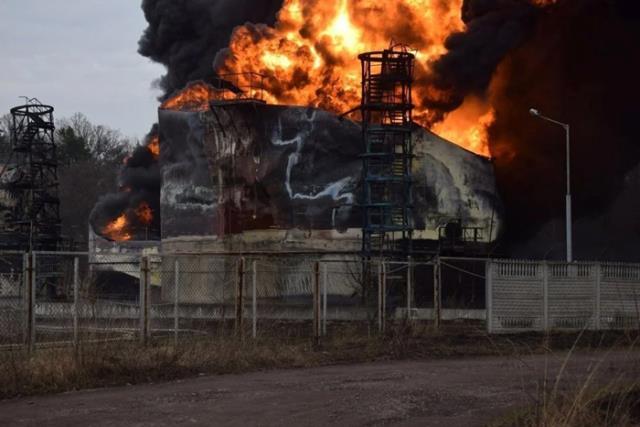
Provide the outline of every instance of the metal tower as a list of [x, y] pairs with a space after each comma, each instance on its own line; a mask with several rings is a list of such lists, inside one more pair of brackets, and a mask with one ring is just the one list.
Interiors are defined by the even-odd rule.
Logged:
[[363, 189], [362, 202], [363, 214], [362, 249], [364, 257], [369, 257], [375, 254], [391, 253], [410, 254], [413, 227], [412, 218], [412, 124], [412, 83], [415, 56], [404, 48], [391, 48], [383, 51], [370, 52], [359, 55], [362, 67], [362, 126], [364, 149], [363, 158]]
[[3, 179], [3, 187], [11, 199], [9, 210], [5, 215], [5, 238], [11, 241], [2, 243], [23, 250], [35, 249], [42, 250], [56, 250], [60, 242], [60, 225], [56, 147], [54, 137], [53, 107], [41, 104], [37, 99], [30, 99], [26, 104], [11, 109], [12, 121], [11, 144], [13, 160], [5, 172], [7, 176]]

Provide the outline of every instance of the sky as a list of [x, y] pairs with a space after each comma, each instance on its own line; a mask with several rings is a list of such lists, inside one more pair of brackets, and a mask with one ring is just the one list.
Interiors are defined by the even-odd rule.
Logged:
[[91, 122], [119, 130], [125, 136], [142, 139], [156, 120], [159, 91], [153, 88], [153, 82], [164, 73], [164, 68], [137, 54], [138, 41], [146, 25], [139, 0], [0, 0], [0, 116], [8, 113], [11, 107], [24, 103], [22, 96], [35, 97], [43, 103], [53, 105], [56, 119], [68, 117], [77, 112], [85, 114]]

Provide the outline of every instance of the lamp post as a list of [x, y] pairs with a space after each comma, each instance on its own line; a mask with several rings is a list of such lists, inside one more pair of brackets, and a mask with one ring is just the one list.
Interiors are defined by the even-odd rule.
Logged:
[[573, 262], [572, 247], [572, 206], [570, 184], [570, 128], [569, 124], [563, 123], [543, 115], [536, 109], [532, 108], [529, 111], [530, 114], [541, 119], [563, 127], [566, 134], [566, 256], [567, 262]]

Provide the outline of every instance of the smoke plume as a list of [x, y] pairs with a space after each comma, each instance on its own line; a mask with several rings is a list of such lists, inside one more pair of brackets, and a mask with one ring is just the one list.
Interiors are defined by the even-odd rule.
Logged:
[[[256, 2], [248, 0], [143, 0], [142, 8], [149, 25], [139, 41], [139, 53], [165, 66], [168, 72], [155, 83], [163, 90], [161, 101], [194, 80], [213, 78], [213, 60], [217, 52], [227, 45], [233, 28], [248, 21], [272, 22], [282, 2], [275, 0]], [[120, 175], [120, 192], [103, 196], [94, 208], [90, 220], [97, 232], [102, 234], [105, 226], [123, 215], [126, 220], [116, 236], [109, 237], [119, 239], [158, 239], [160, 228], [160, 173], [158, 163], [159, 155], [155, 155], [149, 147], [151, 141], [157, 141], [157, 126], [154, 125], [144, 144], [136, 148], [125, 164]], [[152, 223], [142, 223], [138, 212], [142, 203], [146, 203], [151, 209], [153, 216]]]
[[466, 27], [463, 32], [457, 32], [448, 37], [445, 43], [447, 53], [433, 62], [430, 67], [431, 73], [421, 80], [416, 84], [430, 86], [429, 95], [421, 102], [430, 110], [432, 123], [443, 119], [444, 115], [460, 107], [467, 95], [484, 96], [497, 66], [512, 49], [520, 44], [529, 34], [539, 10], [527, 1], [521, 0], [465, 0], [463, 4], [461, 14]]
[[640, 3], [629, 0], [561, 0], [547, 7], [540, 15], [530, 36], [501, 63], [494, 78], [490, 97], [497, 116], [490, 132], [491, 151], [494, 158], [499, 189], [506, 206], [509, 252], [522, 256], [561, 258], [564, 254], [565, 134], [562, 128], [528, 115], [529, 108], [534, 107], [549, 116], [571, 125], [571, 169], [574, 227], [574, 252], [577, 259], [613, 258], [638, 260], [637, 252], [628, 249], [640, 236], [640, 221], [637, 216], [639, 144], [637, 135], [639, 88], [637, 81], [640, 71], [637, 42], [640, 38]]
[[[500, 251], [505, 255], [558, 258], [563, 255], [565, 174], [564, 133], [562, 128], [528, 115], [529, 108], [534, 107], [549, 116], [572, 125], [572, 189], [574, 204], [574, 252], [578, 258], [635, 258], [630, 243], [640, 237], [640, 222], [637, 218], [640, 150], [636, 134], [640, 94], [636, 80], [640, 73], [637, 41], [640, 37], [640, 2], [627, 0], [465, 0], [460, 11], [465, 27], [447, 37], [444, 44], [447, 53], [430, 62], [415, 84], [422, 95], [416, 103], [429, 107], [430, 123], [442, 120], [470, 99], [478, 99], [488, 107], [494, 120], [489, 129], [489, 145], [507, 218], [506, 233]], [[251, 35], [251, 30], [268, 32], [266, 26], [273, 26], [283, 0], [255, 1], [247, 0], [143, 0], [142, 7], [149, 25], [139, 42], [139, 53], [166, 66], [167, 72], [157, 83], [164, 91], [163, 99], [192, 81], [213, 78], [212, 62], [221, 51], [219, 58], [230, 57], [226, 50], [234, 27], [250, 22], [243, 30]], [[104, 198], [93, 213], [97, 223], [111, 220], [123, 209], [133, 209], [140, 200], [152, 200], [151, 206], [156, 211], [159, 191], [159, 171], [148, 147], [140, 147], [123, 169], [122, 184], [128, 191]], [[301, 40], [308, 36], [307, 31], [300, 33]], [[373, 13], [374, 7], [361, 13]]]
[[148, 26], [139, 42], [139, 53], [144, 56], [164, 65], [168, 72], [157, 82], [165, 94], [163, 98], [182, 88], [191, 81], [211, 78], [213, 74], [213, 61], [218, 51], [227, 46], [233, 29], [237, 26], [249, 22], [270, 24], [274, 22], [276, 14], [282, 5], [282, 0], [263, 0], [258, 2], [251, 0], [143, 0], [142, 6]]
[[[158, 135], [157, 125], [154, 125], [145, 140], [144, 145], [138, 146], [126, 160], [119, 176], [119, 192], [106, 195], [100, 198], [93, 210], [90, 219], [95, 231], [116, 240], [127, 240], [131, 238], [148, 240], [159, 238], [160, 224], [160, 204], [159, 200], [161, 179], [157, 155], [151, 150], [151, 143]], [[120, 216], [124, 218], [123, 225], [118, 233], [110, 235], [103, 232], [105, 226]], [[140, 209], [147, 206], [151, 209], [151, 219], [140, 214]]]

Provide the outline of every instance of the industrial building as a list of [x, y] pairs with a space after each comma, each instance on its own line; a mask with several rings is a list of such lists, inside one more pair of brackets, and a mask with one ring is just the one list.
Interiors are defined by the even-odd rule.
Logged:
[[[128, 254], [134, 260], [142, 254], [163, 253], [162, 261], [171, 270], [175, 256], [193, 254], [193, 263], [201, 263], [201, 270], [225, 270], [224, 265], [213, 268], [205, 255], [229, 255], [230, 261], [239, 255], [276, 255], [290, 266], [301, 265], [312, 259], [352, 260], [374, 258], [427, 260], [438, 254], [486, 256], [490, 245], [502, 232], [502, 210], [490, 159], [474, 154], [411, 122], [411, 54], [401, 51], [389, 50], [361, 55], [363, 66], [363, 100], [358, 121], [317, 108], [265, 104], [258, 89], [227, 81], [217, 87], [197, 81], [175, 97], [182, 102], [166, 102], [159, 110], [161, 190], [160, 198], [161, 238], [159, 242], [124, 241], [114, 242], [100, 236], [100, 225], [90, 229], [90, 250], [96, 261], [114, 254]], [[214, 278], [202, 275], [192, 279], [190, 295], [215, 295]], [[156, 283], [166, 294], [171, 285]], [[207, 98], [191, 95], [205, 91]], [[218, 257], [215, 263], [226, 263]], [[283, 270], [275, 276], [287, 275]]]

